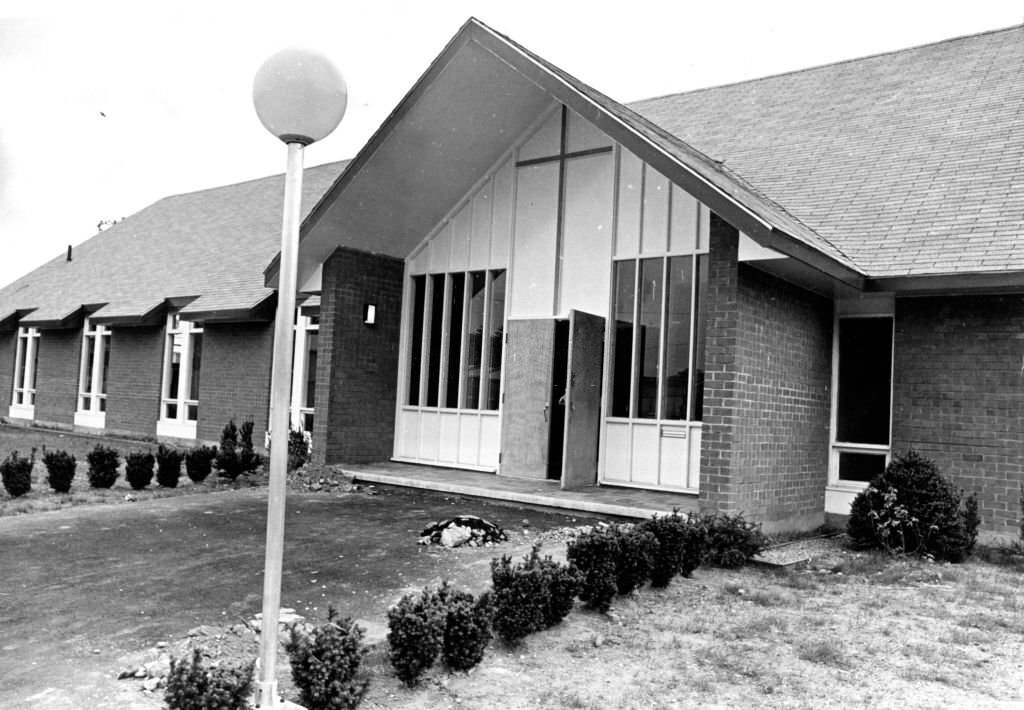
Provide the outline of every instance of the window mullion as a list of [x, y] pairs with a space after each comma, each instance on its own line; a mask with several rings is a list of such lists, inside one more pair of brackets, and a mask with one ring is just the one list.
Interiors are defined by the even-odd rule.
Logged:
[[186, 403], [188, 399], [192, 367], [192, 352], [193, 346], [191, 329], [183, 320], [180, 324], [182, 335], [182, 348], [179, 366], [178, 391], [176, 394], [178, 406], [177, 419], [184, 422], [188, 420]]

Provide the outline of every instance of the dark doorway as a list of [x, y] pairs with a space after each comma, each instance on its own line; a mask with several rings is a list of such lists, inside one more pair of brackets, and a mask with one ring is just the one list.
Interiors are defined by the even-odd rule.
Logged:
[[568, 366], [569, 336], [569, 321], [558, 319], [555, 323], [555, 333], [552, 364], [552, 374], [551, 395], [549, 401], [549, 453], [547, 471], [547, 479], [560, 480], [562, 473], [565, 426], [565, 408]]

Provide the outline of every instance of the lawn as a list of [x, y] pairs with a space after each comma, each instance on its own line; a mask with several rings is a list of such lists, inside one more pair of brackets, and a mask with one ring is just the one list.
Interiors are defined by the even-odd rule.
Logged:
[[[177, 488], [165, 488], [158, 486], [156, 480], [148, 487], [139, 491], [133, 490], [124, 479], [124, 456], [133, 451], [156, 452], [157, 444], [151, 442], [84, 435], [43, 429], [0, 425], [0, 457], [6, 458], [14, 450], [23, 456], [29, 456], [32, 450], [36, 450], [36, 461], [33, 471], [31, 493], [14, 499], [0, 486], [0, 516], [40, 512], [90, 504], [135, 502], [157, 498], [204, 493], [240, 486], [263, 485], [266, 477], [260, 475], [244, 477], [233, 483], [218, 479], [215, 471], [207, 480], [199, 484], [192, 482], [184, 473], [184, 466]], [[92, 489], [88, 483], [86, 455], [98, 443], [117, 449], [121, 457], [119, 478], [111, 489]], [[43, 450], [64, 450], [76, 457], [76, 474], [69, 494], [57, 494], [48, 486], [46, 469], [42, 462]]]

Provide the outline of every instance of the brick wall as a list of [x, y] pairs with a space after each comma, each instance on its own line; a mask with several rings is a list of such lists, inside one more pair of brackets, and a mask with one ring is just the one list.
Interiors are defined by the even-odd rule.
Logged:
[[13, 388], [13, 376], [15, 364], [17, 335], [16, 331], [0, 333], [0, 416], [7, 416], [11, 400]]
[[962, 488], [978, 493], [983, 530], [1000, 535], [1016, 536], [1019, 517], [1019, 487], [1024, 475], [1024, 296], [991, 296], [983, 297], [902, 298], [896, 301], [894, 361], [893, 452], [914, 448], [930, 458]]
[[832, 328], [832, 302], [737, 262], [737, 231], [716, 217], [712, 220], [707, 308], [708, 324], [701, 465], [701, 508], [741, 513], [764, 523], [767, 529], [812, 527], [824, 521], [824, 490], [827, 482]]
[[[389, 459], [393, 452], [401, 304], [404, 264], [399, 260], [338, 248], [324, 264], [323, 273], [313, 441], [314, 459], [317, 463], [362, 462]], [[363, 305], [376, 304], [376, 325], [363, 325]]]
[[208, 323], [204, 327], [200, 375], [199, 412], [197, 435], [200, 440], [219, 441], [222, 428], [231, 418], [238, 424], [247, 419], [254, 420], [253, 443], [262, 449], [268, 423], [270, 383], [274, 328], [272, 323]]
[[75, 411], [77, 407], [77, 393], [82, 341], [81, 329], [41, 330], [38, 342], [35, 412], [35, 422], [60, 425], [69, 427], [73, 425]]
[[107, 433], [154, 436], [159, 407], [163, 352], [163, 325], [143, 327], [114, 328], [110, 340], [110, 355], [107, 377], [107, 400], [106, 429]]

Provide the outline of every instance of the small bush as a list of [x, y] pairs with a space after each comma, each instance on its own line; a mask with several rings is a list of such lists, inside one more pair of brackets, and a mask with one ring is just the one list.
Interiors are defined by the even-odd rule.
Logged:
[[759, 524], [747, 521], [742, 514], [731, 515], [720, 513], [702, 516], [700, 523], [705, 542], [705, 550], [702, 563], [717, 567], [732, 568], [743, 566], [754, 556], [765, 549], [767, 543]]
[[309, 461], [311, 451], [310, 440], [308, 434], [301, 430], [297, 429], [289, 431], [288, 446], [288, 471], [299, 469]]
[[188, 477], [195, 483], [201, 483], [208, 477], [211, 472], [213, 462], [217, 455], [218, 451], [216, 447], [201, 445], [189, 450], [185, 455], [185, 466]]
[[650, 532], [634, 525], [625, 525], [615, 528], [619, 551], [616, 560], [616, 582], [618, 594], [625, 595], [640, 587], [649, 579], [659, 544], [656, 537]]
[[652, 535], [658, 543], [653, 551], [650, 578], [653, 587], [666, 587], [676, 575], [687, 577], [699, 566], [705, 554], [706, 542], [703, 520], [696, 515], [680, 516], [676, 510], [671, 515], [655, 517], [640, 524], [639, 529]]
[[249, 697], [252, 693], [254, 662], [241, 667], [225, 667], [207, 668], [203, 666], [201, 650], [194, 649], [192, 659], [172, 659], [164, 696], [165, 703], [170, 710], [244, 710], [249, 707]]
[[8, 458], [0, 464], [0, 478], [5, 489], [11, 497], [18, 497], [28, 494], [31, 490], [31, 475], [35, 459], [35, 449], [32, 449], [31, 457], [19, 457], [17, 451], [12, 451]]
[[620, 537], [614, 529], [596, 529], [591, 532], [578, 537], [568, 544], [567, 558], [582, 574], [579, 595], [587, 607], [602, 612], [607, 612], [617, 591], [617, 560], [620, 554]]
[[250, 473], [256, 470], [262, 462], [262, 457], [254, 451], [252, 439], [254, 424], [251, 420], [244, 421], [240, 427], [236, 426], [232, 419], [223, 429], [219, 448], [215, 459], [215, 463], [221, 477], [234, 481], [244, 473]]
[[89, 467], [88, 475], [91, 488], [111, 488], [117, 480], [118, 474], [119, 455], [116, 449], [97, 444], [86, 456]]
[[160, 486], [169, 488], [173, 488], [177, 487], [181, 473], [181, 464], [185, 454], [179, 450], [166, 447], [161, 444], [158, 448], [156, 456], [156, 462], [157, 466], [156, 475], [157, 481]]
[[336, 609], [329, 605], [327, 623], [315, 628], [308, 634], [294, 626], [290, 629], [290, 637], [283, 645], [290, 658], [292, 679], [299, 690], [301, 704], [309, 710], [332, 710], [338, 708], [354, 708], [359, 704], [369, 683], [365, 680], [357, 680], [360, 665], [366, 652], [363, 642], [364, 630], [348, 618], [337, 619]]
[[153, 480], [155, 460], [153, 454], [149, 452], [131, 452], [126, 458], [126, 468], [125, 473], [126, 479], [131, 487], [135, 490], [141, 490], [148, 486]]
[[76, 460], [74, 456], [63, 450], [49, 451], [44, 450], [43, 461], [48, 473], [48, 483], [54, 492], [66, 494], [70, 492], [71, 485], [76, 472]]
[[542, 559], [539, 553], [539, 546], [535, 546], [522, 562], [513, 565], [509, 556], [493, 559], [491, 563], [493, 590], [493, 629], [507, 644], [514, 645], [528, 634], [556, 625], [570, 612], [580, 584], [579, 574], [574, 568], [554, 562], [549, 556]]
[[437, 592], [436, 599], [444, 617], [443, 645], [442, 656], [445, 663], [452, 670], [466, 671], [477, 665], [483, 658], [487, 645], [492, 637], [491, 616], [491, 597], [488, 592], [475, 599], [470, 593], [453, 589], [447, 582]]
[[864, 548], [880, 548], [892, 553], [916, 553], [955, 562], [961, 561], [973, 551], [979, 522], [976, 499], [973, 495], [966, 498], [939, 471], [934, 462], [911, 450], [902, 456], [894, 457], [883, 473], [871, 481], [867, 489], [857, 495], [852, 504], [846, 530], [856, 546]]
[[433, 593], [425, 589], [422, 593], [404, 595], [399, 603], [388, 611], [389, 635], [389, 659], [399, 679], [408, 686], [414, 686], [422, 674], [431, 666], [443, 647], [444, 637], [444, 617]]

